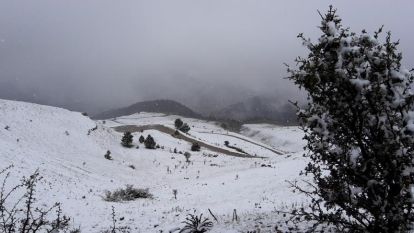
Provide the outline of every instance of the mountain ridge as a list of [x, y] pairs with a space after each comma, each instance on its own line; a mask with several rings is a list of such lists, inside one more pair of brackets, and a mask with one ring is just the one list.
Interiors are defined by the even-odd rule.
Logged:
[[261, 122], [265, 122], [278, 124], [283, 125], [296, 125], [296, 113], [295, 109], [291, 104], [287, 103], [283, 104], [278, 102], [273, 98], [264, 97], [258, 96], [254, 96], [243, 101], [233, 104], [211, 113], [210, 117], [219, 120], [226, 120], [228, 119], [235, 120], [246, 123]]
[[202, 118], [202, 116], [194, 111], [188, 107], [178, 102], [173, 100], [163, 99], [153, 100], [138, 102], [133, 104], [126, 107], [109, 110], [92, 116], [93, 119], [108, 119], [123, 116], [130, 115], [135, 113], [144, 112], [151, 112], [162, 113], [166, 114], [179, 115], [185, 117], [198, 118]]

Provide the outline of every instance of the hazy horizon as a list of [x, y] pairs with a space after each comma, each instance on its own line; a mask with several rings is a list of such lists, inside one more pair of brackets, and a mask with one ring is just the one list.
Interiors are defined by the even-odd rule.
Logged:
[[103, 0], [81, 1], [66, 1], [40, 0], [36, 1], [4, 0], [0, 11], [0, 98], [23, 99], [83, 111], [97, 112], [129, 105], [139, 101], [159, 99], [170, 99], [178, 101], [202, 113], [210, 111], [256, 96], [269, 96], [280, 102], [301, 98], [299, 91], [290, 81], [283, 79], [286, 75], [285, 62], [293, 66], [295, 57], [306, 54], [306, 50], [295, 36], [302, 31], [305, 36], [315, 39], [320, 33], [317, 27], [321, 21], [317, 11], [325, 12], [330, 4], [334, 5], [343, 20], [342, 24], [350, 27], [352, 31], [359, 32], [364, 28], [371, 33], [383, 24], [385, 31], [392, 30], [394, 40], [400, 39], [400, 48], [404, 55], [403, 64], [410, 68], [414, 66], [414, 34], [404, 26], [414, 24], [414, 17], [407, 1], [331, 1], [327, 0], [309, 1], [247, 1], [225, 0], [194, 1], [188, 0], [164, 1], [109, 1]]

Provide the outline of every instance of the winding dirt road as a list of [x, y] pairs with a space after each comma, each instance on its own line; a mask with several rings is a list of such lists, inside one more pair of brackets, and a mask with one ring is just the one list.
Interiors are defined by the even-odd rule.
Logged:
[[[279, 155], [283, 155], [284, 153], [280, 151], [276, 150], [272, 148], [266, 147], [257, 143], [235, 135], [230, 134], [218, 133], [212, 132], [214, 133], [209, 133], [210, 134], [225, 135], [223, 136], [233, 137], [250, 143], [258, 146], [273, 152], [274, 153], [275, 153]], [[198, 132], [201, 133], [207, 133], [209, 132]]]
[[153, 124], [155, 125], [146, 125], [142, 126], [134, 125], [127, 125], [112, 127], [115, 131], [123, 133], [128, 131], [133, 133], [134, 132], [141, 132], [145, 130], [156, 130], [164, 133], [169, 134], [176, 138], [181, 139], [190, 143], [198, 143], [200, 146], [205, 148], [213, 152], [224, 154], [237, 157], [248, 158], [264, 158], [266, 157], [254, 156], [247, 154], [240, 153], [228, 150], [208, 144], [190, 137], [185, 134], [181, 132], [177, 135], [174, 134], [176, 130], [165, 126], [163, 125]]

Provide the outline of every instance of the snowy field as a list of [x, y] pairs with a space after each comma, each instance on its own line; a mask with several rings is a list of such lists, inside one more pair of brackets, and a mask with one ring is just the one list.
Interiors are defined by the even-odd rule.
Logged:
[[[223, 148], [226, 140], [249, 153], [260, 155], [267, 158], [240, 158], [220, 154], [216, 157], [211, 157], [210, 152], [202, 148], [200, 152], [193, 152], [188, 165], [183, 155], [170, 152], [175, 148], [180, 151], [189, 151], [191, 146], [188, 142], [180, 140], [156, 130], [148, 130], [141, 133], [134, 133], [134, 148], [125, 148], [120, 145], [122, 134], [114, 131], [111, 126], [159, 124], [174, 128], [174, 120], [178, 117], [151, 113], [142, 113], [110, 120], [96, 122], [79, 113], [57, 108], [13, 101], [0, 100], [0, 169], [13, 163], [12, 175], [9, 180], [8, 187], [18, 184], [21, 177], [32, 173], [38, 168], [44, 178], [36, 191], [40, 203], [61, 202], [65, 214], [72, 217], [72, 224], [81, 228], [83, 232], [100, 232], [111, 227], [111, 208], [114, 207], [121, 226], [128, 226], [132, 232], [168, 232], [174, 228], [183, 226], [182, 222], [189, 213], [203, 214], [211, 219], [208, 208], [218, 217], [219, 223], [215, 223], [211, 232], [245, 232], [259, 229], [263, 232], [270, 232], [283, 218], [274, 211], [306, 202], [304, 198], [291, 192], [286, 180], [293, 180], [298, 178], [299, 171], [304, 167], [306, 162], [302, 155], [303, 142], [300, 130], [294, 127], [281, 127], [257, 124], [243, 126], [242, 135], [228, 132], [212, 122], [186, 118], [181, 118], [191, 126], [190, 136], [208, 143]], [[128, 184], [141, 188], [148, 188], [155, 198], [118, 203], [104, 201], [103, 196], [107, 190], [112, 191]], [[150, 133], [163, 149], [149, 150], [138, 143], [138, 138], [141, 134], [145, 136]], [[281, 155], [272, 152], [265, 147], [287, 152]], [[111, 151], [112, 160], [104, 159], [107, 149]], [[236, 210], [240, 221], [232, 221], [232, 214]], [[177, 189], [177, 200], [173, 195], [173, 189]]]
[[241, 134], [246, 136], [260, 141], [276, 148], [279, 148], [287, 152], [298, 152], [303, 151], [303, 147], [305, 146], [306, 142], [302, 139], [304, 135], [302, 130], [297, 126], [288, 126], [290, 127], [283, 126], [279, 126], [267, 124], [244, 124], [241, 130]]

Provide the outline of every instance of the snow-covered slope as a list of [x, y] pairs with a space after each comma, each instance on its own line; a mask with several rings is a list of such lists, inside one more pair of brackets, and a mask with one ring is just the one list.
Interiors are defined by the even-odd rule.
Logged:
[[191, 128], [187, 136], [208, 144], [221, 148], [229, 150], [233, 150], [225, 145], [226, 140], [232, 146], [239, 148], [252, 156], [265, 157], [272, 157], [279, 154], [278, 149], [269, 145], [243, 135], [231, 132], [219, 127], [216, 122], [209, 122], [202, 120], [190, 118], [182, 118], [181, 116], [173, 115], [168, 115], [156, 113], [138, 113], [127, 116], [119, 117], [114, 119], [103, 121], [107, 126], [132, 125], [137, 125], [137, 126], [161, 124], [174, 130], [174, 123], [175, 119], [180, 118], [185, 122], [188, 123]]
[[[0, 100], [0, 168], [14, 163], [13, 175], [9, 181], [9, 185], [17, 184], [21, 176], [29, 174], [38, 168], [44, 179], [38, 189], [39, 200], [43, 203], [61, 202], [65, 213], [72, 217], [74, 226], [80, 226], [83, 232], [99, 232], [111, 225], [111, 207], [114, 206], [118, 216], [125, 218], [117, 224], [131, 227], [132, 232], [165, 232], [180, 225], [188, 213], [203, 213], [207, 217], [209, 208], [218, 216], [220, 223], [213, 228], [212, 232], [243, 232], [261, 227], [263, 232], [276, 222], [274, 210], [284, 206], [304, 202], [303, 197], [292, 195], [285, 180], [294, 180], [305, 163], [300, 153], [280, 155], [265, 152], [268, 158], [263, 159], [240, 158], [222, 155], [215, 157], [206, 156], [208, 151], [192, 152], [191, 163], [186, 165], [183, 155], [171, 153], [172, 147], [185, 152], [190, 147], [188, 143], [156, 130], [148, 130], [144, 135], [151, 134], [164, 149], [150, 150], [143, 148], [125, 148], [120, 145], [121, 134], [112, 130], [111, 126], [127, 124], [164, 124], [172, 127], [175, 116], [166, 116], [159, 114], [142, 114], [121, 118], [114, 121], [96, 122], [79, 113], [57, 108], [13, 101]], [[129, 183], [137, 187], [148, 188], [153, 195], [154, 199], [141, 199], [125, 203], [114, 203], [103, 201], [102, 197], [106, 190], [113, 190], [124, 186]], [[210, 122], [184, 118], [192, 127], [193, 136], [213, 144], [216, 139], [218, 144], [225, 139], [236, 140], [220, 128]], [[248, 150], [259, 150], [259, 146], [241, 140], [233, 143]], [[241, 222], [231, 222], [231, 215], [235, 208], [241, 217]], [[112, 160], [104, 159], [107, 149], [111, 151]], [[299, 139], [292, 134], [289, 139], [292, 144]], [[178, 191], [177, 199], [172, 198], [174, 188]], [[134, 133], [135, 140], [142, 133]], [[256, 219], [263, 218], [260, 225]], [[211, 131], [225, 135], [207, 133]], [[272, 167], [262, 167], [263, 163]], [[134, 164], [135, 170], [128, 166]]]
[[279, 126], [267, 124], [244, 124], [241, 130], [242, 134], [249, 137], [260, 141], [264, 143], [288, 152], [298, 152], [302, 151], [306, 141], [302, 140], [304, 135], [302, 130], [300, 130], [298, 126]]

